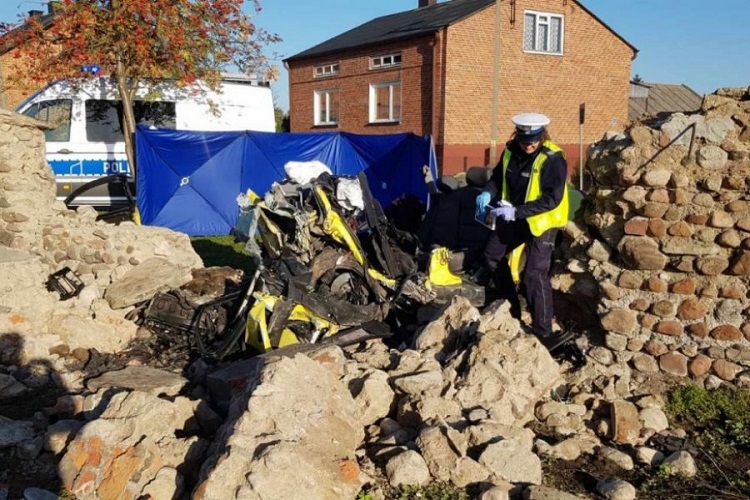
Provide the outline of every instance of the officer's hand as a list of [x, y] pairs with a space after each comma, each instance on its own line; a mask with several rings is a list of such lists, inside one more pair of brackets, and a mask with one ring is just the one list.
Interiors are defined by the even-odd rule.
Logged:
[[503, 199], [500, 203], [498, 207], [492, 210], [493, 215], [502, 219], [506, 221], [515, 221], [516, 209], [513, 205]]
[[477, 218], [483, 218], [485, 211], [491, 200], [491, 196], [489, 192], [482, 192], [477, 196], [476, 201], [476, 214], [475, 214]]

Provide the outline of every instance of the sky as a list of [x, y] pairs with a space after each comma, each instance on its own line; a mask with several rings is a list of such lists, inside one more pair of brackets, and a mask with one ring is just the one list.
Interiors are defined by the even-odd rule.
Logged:
[[[639, 75], [644, 82], [685, 84], [700, 94], [712, 93], [719, 87], [750, 86], [750, 0], [581, 0], [582, 4], [640, 51], [632, 64], [632, 77]], [[281, 78], [272, 85], [276, 106], [288, 111], [288, 78], [281, 59], [298, 53], [374, 18], [416, 8], [419, 0], [261, 0], [262, 11], [251, 18], [257, 25], [280, 36], [283, 41], [270, 47], [267, 53], [277, 52]], [[42, 0], [0, 0], [0, 21], [14, 22], [18, 14], [33, 10], [45, 10], [46, 2]], [[251, 13], [251, 2], [247, 1], [247, 12]]]

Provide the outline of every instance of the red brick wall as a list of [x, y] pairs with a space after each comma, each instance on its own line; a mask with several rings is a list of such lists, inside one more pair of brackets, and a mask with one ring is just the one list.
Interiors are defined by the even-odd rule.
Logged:
[[493, 82], [492, 76], [495, 41], [495, 11], [494, 7], [482, 11], [449, 27], [447, 33], [445, 101], [445, 144], [456, 145], [487, 143], [490, 135]]
[[493, 82], [492, 73], [494, 62], [493, 58], [495, 43], [495, 8], [486, 9], [446, 29], [446, 61], [444, 125], [445, 137], [437, 146], [438, 157], [443, 173], [455, 173], [476, 165], [487, 165], [489, 161], [489, 148], [490, 144]]
[[[15, 53], [15, 48], [0, 56], [0, 107], [7, 109], [12, 110], [32, 93], [41, 86], [30, 79], [25, 79], [21, 77], [27, 69], [23, 59], [16, 58]], [[13, 76], [14, 82], [10, 81]]]
[[[455, 173], [474, 165], [489, 163], [492, 129], [493, 62], [495, 46], [495, 10], [492, 6], [451, 26], [434, 37], [349, 52], [344, 56], [291, 63], [289, 71], [291, 130], [296, 131], [327, 130], [313, 127], [313, 90], [338, 87], [341, 105], [339, 126], [332, 129], [358, 133], [392, 133], [408, 131], [421, 135], [433, 134], [441, 173]], [[511, 116], [518, 113], [536, 110], [549, 116], [552, 139], [567, 151], [570, 170], [578, 165], [579, 137], [579, 104], [586, 103], [586, 115], [583, 142], [586, 146], [597, 140], [608, 130], [622, 130], [627, 118], [632, 49], [572, 0], [515, 0], [515, 23], [511, 23], [511, 2], [501, 2], [502, 16], [499, 85], [496, 158], [512, 132]], [[562, 56], [524, 53], [523, 48], [524, 9], [564, 14], [564, 44]], [[369, 83], [402, 80], [402, 121], [398, 124], [368, 124]], [[394, 70], [374, 71], [368, 70], [369, 56], [401, 51], [402, 67]], [[340, 77], [328, 79], [313, 79], [313, 65], [335, 61], [340, 63]]]
[[[292, 132], [336, 130], [364, 134], [383, 134], [411, 132], [421, 135], [432, 133], [432, 123], [433, 37], [354, 51], [335, 57], [326, 57], [289, 63], [290, 126]], [[402, 114], [400, 123], [376, 124], [369, 123], [369, 84], [400, 80], [402, 96]], [[324, 89], [339, 89], [339, 127], [332, 126], [314, 127], [314, 91]], [[395, 69], [369, 70], [370, 56], [401, 53], [402, 59], [401, 66]], [[313, 78], [314, 65], [339, 62], [339, 77]]]
[[[578, 166], [579, 148], [579, 105], [586, 104], [586, 121], [583, 132], [584, 156], [587, 145], [599, 139], [607, 130], [622, 130], [627, 118], [632, 49], [572, 0], [516, 0], [515, 23], [511, 24], [511, 2], [501, 2], [502, 18], [499, 81], [496, 158], [513, 129], [510, 118], [517, 113], [535, 111], [546, 114], [552, 120], [549, 129], [553, 140], [567, 151], [570, 170]], [[462, 171], [465, 166], [480, 165], [489, 160], [492, 123], [492, 103], [495, 9], [489, 8], [448, 28], [447, 89], [445, 121], [446, 139], [442, 149], [441, 165], [445, 174]], [[562, 56], [531, 54], [523, 52], [524, 9], [564, 14], [564, 43]]]

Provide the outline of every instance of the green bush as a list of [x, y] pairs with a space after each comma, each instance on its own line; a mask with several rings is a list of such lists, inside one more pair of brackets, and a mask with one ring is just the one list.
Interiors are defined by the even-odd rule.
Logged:
[[396, 493], [395, 499], [400, 500], [469, 500], [468, 495], [463, 491], [448, 483], [442, 482], [435, 482], [424, 486], [406, 485], [400, 485]]
[[666, 406], [666, 411], [674, 422], [700, 432], [696, 442], [712, 451], [723, 454], [735, 451], [750, 450], [750, 390], [737, 388], [731, 389], [706, 389], [692, 385], [679, 387], [672, 393]]
[[373, 500], [373, 498], [371, 494], [363, 489], [357, 495], [355, 499], [356, 500]]

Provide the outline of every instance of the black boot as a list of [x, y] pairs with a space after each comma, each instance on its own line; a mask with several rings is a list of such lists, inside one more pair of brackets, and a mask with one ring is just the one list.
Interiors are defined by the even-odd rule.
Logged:
[[540, 341], [547, 349], [551, 354], [561, 349], [564, 345], [575, 337], [575, 333], [570, 330], [566, 330], [558, 332], [554, 332], [548, 335], [538, 337]]
[[481, 266], [472, 273], [468, 278], [471, 281], [481, 286], [487, 286], [490, 282], [492, 277], [492, 273], [485, 267]]

